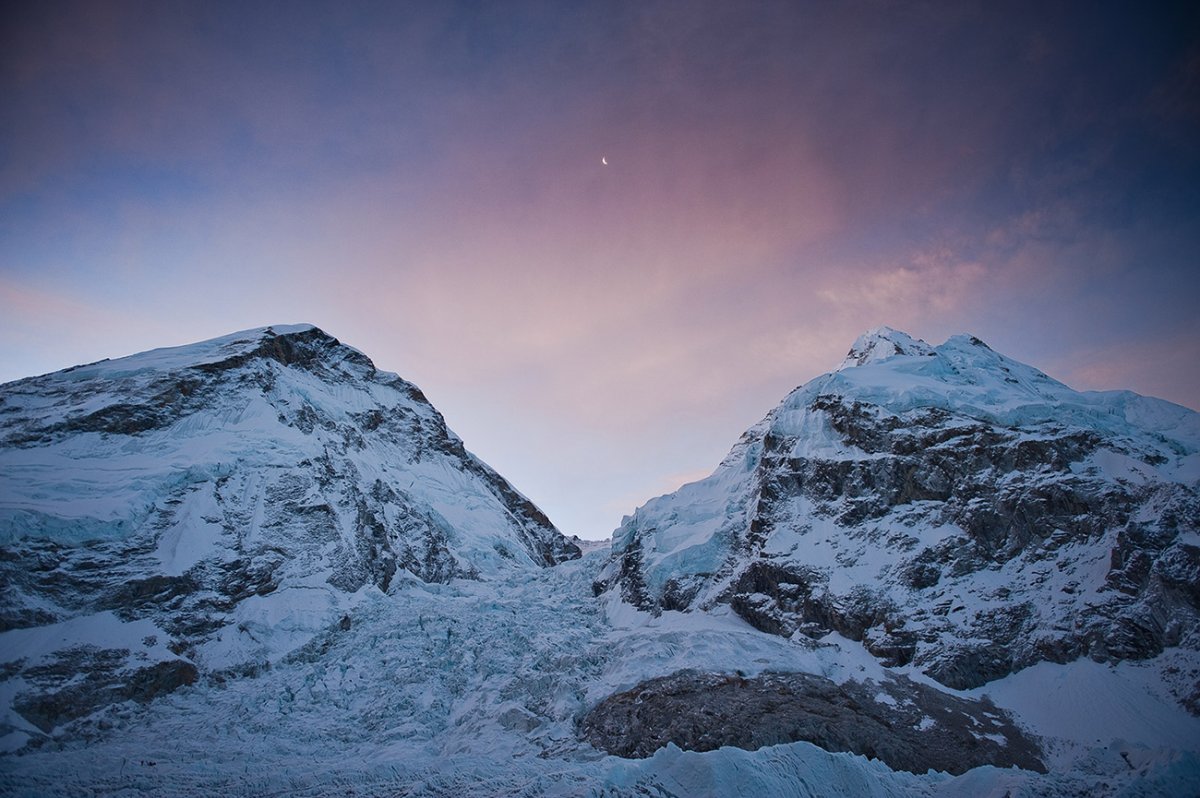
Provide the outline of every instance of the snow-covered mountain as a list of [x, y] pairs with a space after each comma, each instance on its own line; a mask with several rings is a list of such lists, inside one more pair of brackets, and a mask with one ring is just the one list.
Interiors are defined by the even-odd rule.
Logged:
[[0, 794], [461, 796], [761, 796], [1200, 795], [1198, 418], [1185, 408], [1127, 393], [1080, 394], [965, 337], [935, 347], [883, 328], [859, 338], [840, 369], [804, 385], [746, 434], [712, 476], [638, 508], [607, 545], [578, 545], [562, 536], [532, 504], [467, 451], [417, 389], [314, 327], [272, 327], [0, 385]]
[[45, 731], [112, 701], [154, 696], [207, 675], [252, 672], [303, 644], [348, 613], [368, 587], [387, 593], [412, 580], [442, 583], [458, 578], [488, 580], [514, 569], [553, 565], [580, 553], [531, 502], [465, 449], [415, 385], [375, 368], [367, 357], [310, 325], [259, 328], [188, 346], [157, 350], [11, 383], [0, 389], [0, 563], [0, 630], [9, 632], [3, 657], [41, 663], [21, 671], [24, 684], [13, 699], [20, 715]]
[[[624, 521], [614, 538], [614, 558], [597, 584], [644, 610], [703, 610], [725, 605], [759, 630], [819, 639], [833, 632], [857, 641], [887, 666], [909, 665], [950, 688], [971, 689], [1040, 662], [1145, 660], [1176, 646], [1196, 655], [1200, 642], [1200, 416], [1186, 408], [1126, 392], [1080, 393], [968, 336], [956, 336], [937, 348], [886, 327], [861, 335], [839, 368], [802, 386], [744, 435], [712, 476], [647, 503]], [[1200, 710], [1200, 669], [1193, 667], [1177, 686], [1186, 704]]]

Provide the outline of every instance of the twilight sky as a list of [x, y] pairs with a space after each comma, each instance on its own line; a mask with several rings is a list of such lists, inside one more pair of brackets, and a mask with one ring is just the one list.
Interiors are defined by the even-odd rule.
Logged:
[[638, 503], [710, 472], [739, 435], [794, 387], [835, 366], [860, 331], [886, 323], [932, 342], [966, 331], [1080, 389], [1128, 388], [1200, 409], [1200, 6], [1194, 3], [914, 2], [496, 2], [492, 3], [96, 2], [7, 4], [0, 13], [0, 381], [272, 323], [312, 322], [422, 387], [469, 447], [537, 502], [567, 534], [604, 538]]

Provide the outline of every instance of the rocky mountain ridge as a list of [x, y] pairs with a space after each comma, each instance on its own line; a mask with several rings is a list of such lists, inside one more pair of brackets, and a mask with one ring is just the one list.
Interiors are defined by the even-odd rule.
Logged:
[[[612, 590], [642, 610], [706, 611], [724, 605], [765, 633], [820, 639], [833, 632], [860, 642], [886, 666], [913, 666], [950, 688], [973, 688], [1044, 660], [1062, 664], [1083, 656], [1107, 662], [1154, 657], [1168, 647], [1200, 648], [1200, 416], [1186, 408], [1126, 392], [1081, 393], [994, 351], [974, 337], [956, 335], [938, 348], [883, 327], [860, 336], [839, 368], [798, 388], [740, 440], [713, 475], [639, 507], [614, 534], [613, 557], [595, 586], [597, 594]], [[1180, 699], [1197, 708], [1200, 683], [1185, 684]]]
[[0, 631], [12, 632], [4, 656], [16, 713], [45, 732], [110, 700], [148, 699], [201, 677], [256, 672], [343, 618], [365, 591], [390, 592], [410, 579], [439, 584], [455, 578], [490, 579], [513, 570], [553, 565], [581, 553], [530, 501], [469, 452], [415, 385], [377, 369], [366, 356], [312, 326], [264, 327], [193, 345], [154, 351], [10, 383], [0, 387], [0, 576]]
[[936, 347], [886, 328], [861, 337], [839, 369], [800, 388], [743, 438], [711, 477], [651, 502], [626, 519], [611, 546], [579, 545], [558, 533], [534, 505], [467, 451], [417, 389], [318, 329], [306, 325], [265, 328], [0, 385], [0, 793], [172, 795], [640, 795], [849, 794], [959, 798], [981, 794], [1149, 796], [1190, 793], [1200, 781], [1199, 659], [1195, 646], [1197, 414], [1127, 393], [1080, 394], [963, 336]]

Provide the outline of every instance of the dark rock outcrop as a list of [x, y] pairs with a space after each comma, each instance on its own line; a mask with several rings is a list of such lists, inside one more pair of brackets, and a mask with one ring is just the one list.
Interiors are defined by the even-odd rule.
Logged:
[[194, 664], [183, 659], [166, 660], [144, 665], [130, 665], [129, 651], [81, 646], [59, 652], [48, 662], [21, 668], [20, 675], [33, 688], [18, 695], [12, 706], [25, 719], [43, 731], [48, 732], [63, 723], [85, 716], [106, 705], [129, 700], [145, 703], [158, 696], [197, 682], [198, 672]]
[[1001, 710], [985, 700], [976, 702], [952, 696], [903, 678], [839, 684], [817, 675], [798, 673], [766, 673], [755, 677], [682, 671], [670, 676], [653, 679], [603, 700], [580, 721], [580, 734], [595, 747], [623, 757], [645, 758], [670, 742], [685, 750], [708, 751], [727, 745], [751, 750], [775, 744], [806, 741], [833, 752], [850, 752], [881, 760], [892, 769], [923, 773], [930, 769], [958, 774], [978, 766], [1017, 767], [1046, 773], [1038, 745], [1022, 733]]

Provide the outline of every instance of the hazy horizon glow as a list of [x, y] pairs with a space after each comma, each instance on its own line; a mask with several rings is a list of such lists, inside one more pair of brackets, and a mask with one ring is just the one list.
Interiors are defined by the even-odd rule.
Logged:
[[739, 435], [796, 386], [836, 365], [858, 332], [887, 323], [933, 343], [965, 331], [1079, 389], [1127, 388], [1200, 409], [1200, 39], [1195, 6], [1164, 4], [1137, 14], [1112, 4], [708, 3], [351, 3], [347, 5], [253, 3], [48, 3], [6, 10], [0, 38], [0, 381], [273, 323], [312, 322], [422, 387], [469, 447], [535, 500], [566, 533], [603, 537], [645, 499], [710, 472]]

